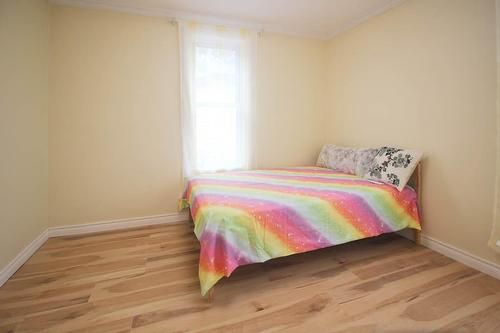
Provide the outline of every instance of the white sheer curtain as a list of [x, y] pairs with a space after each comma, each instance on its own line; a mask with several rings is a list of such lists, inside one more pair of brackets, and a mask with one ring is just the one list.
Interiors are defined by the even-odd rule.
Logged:
[[181, 115], [183, 159], [183, 173], [185, 178], [199, 173], [251, 168], [253, 159], [253, 117], [255, 102], [255, 87], [257, 32], [241, 29], [234, 29], [218, 26], [204, 25], [180, 21], [179, 25], [181, 96]]

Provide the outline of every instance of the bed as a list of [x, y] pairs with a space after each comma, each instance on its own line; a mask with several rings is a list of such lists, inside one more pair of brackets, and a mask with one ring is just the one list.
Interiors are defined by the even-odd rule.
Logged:
[[264, 262], [271, 259], [328, 247], [352, 241], [410, 228], [416, 230], [416, 240], [419, 241], [420, 219], [418, 202], [420, 190], [420, 164], [407, 186], [400, 192], [392, 186], [367, 180], [357, 176], [319, 167], [303, 167], [227, 172], [196, 176], [189, 180], [180, 203], [180, 209], [189, 208], [194, 225], [194, 232], [200, 243], [199, 276], [202, 296], [208, 294], [210, 302], [213, 296], [213, 287], [224, 276], [229, 277], [238, 266]]

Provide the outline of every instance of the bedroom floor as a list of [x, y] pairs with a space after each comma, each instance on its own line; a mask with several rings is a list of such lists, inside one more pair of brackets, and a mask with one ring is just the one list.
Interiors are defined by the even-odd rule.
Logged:
[[396, 235], [391, 235], [356, 242], [310, 253], [282, 258], [262, 264], [243, 267], [216, 286], [214, 304], [209, 304], [200, 296], [197, 273], [198, 248], [189, 223], [179, 224], [84, 236], [50, 239], [0, 290], [0, 332], [281, 332], [327, 332], [331, 333], [396, 332], [500, 332], [500, 281], [465, 266]]

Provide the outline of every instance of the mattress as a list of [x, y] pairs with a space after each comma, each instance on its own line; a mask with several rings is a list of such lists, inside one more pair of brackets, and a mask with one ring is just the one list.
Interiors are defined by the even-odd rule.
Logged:
[[194, 231], [200, 243], [199, 276], [203, 296], [223, 277], [228, 277], [239, 266], [266, 261], [270, 259], [314, 250], [409, 228], [420, 229], [417, 195], [413, 189], [407, 186], [400, 192], [390, 185], [372, 182], [356, 176], [318, 167], [298, 167], [245, 171], [226, 172], [196, 176], [189, 180], [180, 203], [180, 209], [189, 208], [194, 222]]

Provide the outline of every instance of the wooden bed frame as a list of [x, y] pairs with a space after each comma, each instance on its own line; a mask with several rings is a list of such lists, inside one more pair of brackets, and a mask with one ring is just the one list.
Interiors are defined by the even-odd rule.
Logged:
[[[417, 195], [419, 212], [420, 220], [421, 225], [422, 223], [422, 162], [419, 162], [408, 182], [408, 185], [412, 187], [415, 191]], [[414, 242], [419, 245], [421, 245], [421, 230], [412, 229], [414, 234]]]
[[[407, 184], [413, 188], [417, 194], [417, 196], [419, 207], [420, 223], [422, 223], [422, 210], [421, 206], [422, 194], [422, 162], [420, 162], [415, 169]], [[421, 244], [421, 230], [412, 229], [414, 237], [414, 242], [419, 245]], [[214, 286], [207, 292], [207, 299], [209, 303], [212, 303], [214, 299]], [[192, 221], [191, 213], [189, 215], [190, 221]]]

